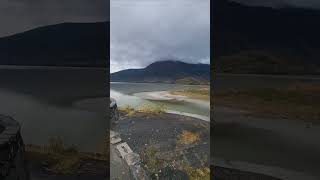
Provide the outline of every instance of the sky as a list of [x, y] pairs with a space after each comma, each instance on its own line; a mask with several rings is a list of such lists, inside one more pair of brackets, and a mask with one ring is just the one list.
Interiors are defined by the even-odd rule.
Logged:
[[156, 61], [163, 60], [181, 60], [185, 62], [210, 64], [210, 0], [118, 0], [110, 1], [110, 53], [110, 73], [125, 69], [142, 68]]
[[109, 9], [109, 5], [106, 0], [0, 0], [0, 37], [6, 36], [21, 32], [41, 26], [61, 23], [66, 22], [90, 22], [105, 21], [108, 19]]
[[258, 5], [276, 7], [286, 5], [300, 7], [309, 8], [320, 9], [320, 0], [232, 0], [234, 1], [246, 4], [253, 5]]

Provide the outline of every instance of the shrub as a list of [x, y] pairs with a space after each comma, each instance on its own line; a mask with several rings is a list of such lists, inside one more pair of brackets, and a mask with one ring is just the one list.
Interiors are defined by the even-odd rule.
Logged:
[[181, 133], [181, 134], [178, 135], [178, 141], [182, 144], [192, 144], [200, 140], [199, 134], [197, 133], [192, 132], [187, 130], [183, 130]]

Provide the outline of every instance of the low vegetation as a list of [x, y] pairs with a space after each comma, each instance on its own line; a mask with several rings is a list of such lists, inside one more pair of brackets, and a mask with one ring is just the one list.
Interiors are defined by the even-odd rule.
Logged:
[[134, 108], [128, 105], [123, 107], [120, 107], [119, 110], [121, 112], [127, 115], [127, 116], [131, 116], [135, 114], [136, 113], [156, 114], [158, 114], [165, 113], [166, 109], [164, 105], [148, 105], [144, 104], [136, 108]]
[[146, 170], [147, 170], [151, 173], [158, 173], [158, 171], [164, 167], [165, 162], [164, 160], [160, 158], [158, 150], [154, 147], [151, 146], [146, 148], [141, 155], [143, 161], [145, 165]]
[[203, 86], [203, 87], [195, 89], [196, 88], [191, 88], [187, 89], [179, 90], [170, 91], [170, 94], [175, 95], [180, 95], [185, 96], [191, 98], [205, 100], [209, 100], [210, 98], [210, 87], [207, 86]]
[[[154, 147], [147, 147], [143, 152], [141, 157], [145, 165], [146, 170], [154, 176], [157, 177], [159, 173], [160, 174], [167, 169], [171, 169], [170, 174], [178, 173], [180, 171], [184, 172], [188, 176], [190, 180], [209, 180], [210, 178], [210, 169], [207, 167], [198, 167], [196, 168], [191, 166], [187, 164], [182, 160], [181, 161], [174, 158], [170, 160], [166, 160], [161, 158], [161, 155], [159, 151]], [[177, 165], [180, 164], [181, 166]]]
[[187, 167], [184, 167], [185, 172], [188, 174], [190, 180], [210, 180], [210, 168], [206, 167], [199, 168], [195, 168], [190, 166], [185, 166]]
[[174, 82], [177, 84], [193, 85], [206, 85], [210, 84], [210, 81], [208, 80], [200, 79], [192, 77], [189, 77], [185, 78], [179, 79]]
[[28, 159], [34, 163], [40, 163], [45, 168], [49, 171], [56, 174], [74, 174], [81, 164], [82, 161], [88, 160], [100, 160], [104, 161], [108, 160], [107, 152], [95, 153], [89, 153], [79, 152], [76, 146], [72, 145], [71, 146], [67, 146], [60, 137], [54, 137], [49, 139], [48, 145], [26, 145], [26, 151]]
[[292, 56], [292, 52], [288, 54], [284, 53], [279, 54], [279, 53], [267, 51], [262, 51], [250, 50], [248, 51], [242, 51], [238, 53], [234, 53], [227, 55], [218, 57], [212, 67], [211, 71], [214, 72], [224, 73], [245, 74], [281, 74], [285, 75], [294, 74], [319, 74], [319, 65], [314, 63], [305, 63], [308, 61], [302, 60], [306, 57]]
[[200, 137], [198, 133], [195, 133], [187, 130], [183, 130], [181, 133], [181, 134], [178, 135], [178, 141], [180, 144], [184, 144], [189, 145], [187, 144], [192, 144], [200, 140]]
[[119, 107], [119, 111], [127, 115], [128, 116], [132, 116], [136, 111], [134, 108], [128, 105], [127, 105], [123, 107]]
[[240, 108], [248, 111], [254, 114], [260, 115], [271, 116], [281, 118], [290, 118], [303, 120], [308, 121], [316, 121], [320, 119], [320, 85], [312, 84], [299, 83], [297, 84], [293, 84], [283, 88], [256, 89], [236, 91], [237, 90], [231, 90], [223, 92], [215, 92], [212, 101], [216, 104], [221, 104], [225, 106]]
[[164, 105], [142, 105], [138, 107], [136, 111], [139, 112], [153, 114], [159, 114], [164, 113], [166, 109]]

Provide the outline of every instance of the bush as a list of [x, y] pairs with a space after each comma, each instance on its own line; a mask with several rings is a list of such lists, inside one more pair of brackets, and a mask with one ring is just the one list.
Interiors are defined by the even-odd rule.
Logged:
[[178, 140], [181, 144], [192, 144], [200, 140], [199, 134], [198, 133], [194, 133], [190, 131], [185, 130], [184, 129], [180, 135], [179, 133]]
[[190, 180], [210, 180], [210, 169], [208, 167], [200, 168], [196, 168], [188, 166], [184, 168], [189, 177]]

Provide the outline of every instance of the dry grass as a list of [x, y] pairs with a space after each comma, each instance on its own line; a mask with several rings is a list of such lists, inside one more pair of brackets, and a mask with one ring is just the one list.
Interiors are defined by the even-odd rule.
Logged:
[[123, 107], [119, 107], [119, 111], [126, 114], [127, 116], [131, 116], [134, 115], [134, 114], [136, 110], [132, 107], [128, 105], [127, 105]]
[[208, 100], [210, 99], [210, 87], [206, 86], [204, 86], [198, 89], [193, 89], [195, 88], [189, 89], [179, 90], [171, 91], [170, 94], [175, 95], [179, 95], [184, 96], [195, 99]]
[[105, 153], [90, 153], [78, 152], [77, 147], [73, 145], [68, 146], [64, 143], [60, 137], [49, 138], [49, 143], [46, 145], [26, 145], [26, 150], [27, 156], [30, 161], [43, 163], [47, 164], [47, 169], [52, 172], [56, 174], [73, 174], [79, 167], [82, 161], [87, 159], [96, 160], [101, 160], [106, 161], [109, 157], [107, 150], [105, 149]]
[[188, 175], [190, 180], [210, 180], [210, 169], [208, 167], [200, 168], [196, 168], [188, 166], [186, 167], [184, 167], [184, 169]]
[[66, 152], [66, 150], [60, 151], [61, 149], [57, 151], [46, 146], [27, 145], [26, 148], [27, 155], [29, 160], [32, 161], [39, 161], [48, 165], [47, 169], [52, 172], [58, 174], [71, 174], [75, 172], [80, 165], [81, 160], [81, 156], [80, 153], [76, 152], [72, 153], [70, 152]]
[[142, 105], [137, 108], [137, 112], [145, 113], [150, 114], [159, 114], [164, 113], [166, 109], [164, 105]]
[[192, 144], [200, 140], [200, 137], [198, 133], [191, 132], [191, 131], [184, 130], [181, 132], [182, 133], [178, 135], [178, 142], [182, 144]]
[[317, 122], [320, 118], [320, 85], [316, 84], [306, 83], [299, 83], [297, 84], [293, 84], [283, 88], [255, 89], [238, 91], [234, 90], [233, 91], [215, 92], [214, 99], [212, 97], [213, 104], [219, 104], [232, 107], [246, 110], [253, 115], [264, 116], [269, 116], [275, 118], [297, 119], [307, 121]]
[[145, 167], [149, 172], [153, 173], [157, 173], [159, 170], [160, 169], [164, 167], [165, 161], [159, 157], [159, 153], [157, 149], [151, 146], [146, 148], [145, 148], [141, 155], [142, 160], [145, 165]]
[[124, 107], [120, 108], [119, 107], [119, 111], [125, 114], [127, 115], [125, 116], [132, 116], [136, 113], [154, 114], [158, 114], [165, 113], [166, 109], [164, 105], [147, 105], [146, 104], [142, 105], [138, 106], [140, 107], [134, 108], [128, 105]]
[[62, 159], [58, 161], [50, 167], [50, 170], [55, 173], [62, 174], [71, 174], [73, 173], [79, 168], [81, 160], [79, 156], [71, 156], [69, 157], [65, 157]]

